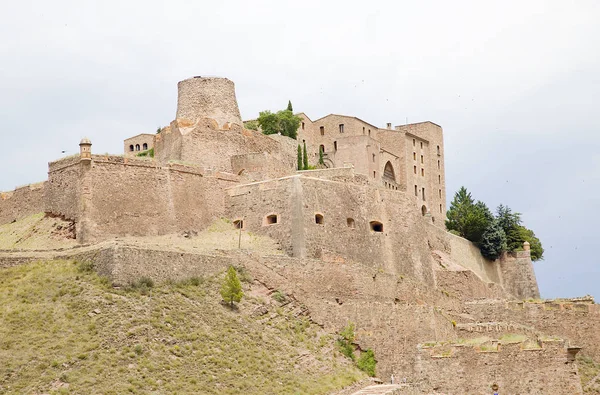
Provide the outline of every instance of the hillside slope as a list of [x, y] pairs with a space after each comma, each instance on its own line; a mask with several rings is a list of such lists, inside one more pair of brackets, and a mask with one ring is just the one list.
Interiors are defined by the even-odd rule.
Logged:
[[305, 317], [301, 306], [294, 303], [276, 302], [266, 290], [247, 282], [243, 283], [247, 295], [236, 310], [221, 304], [218, 294], [220, 278], [192, 279], [183, 283], [155, 286], [142, 282], [128, 289], [116, 289], [86, 266], [64, 261], [33, 263], [0, 271], [0, 394], [51, 394], [196, 393], [243, 394], [326, 393], [351, 383], [365, 376], [335, 351], [333, 335], [324, 332]]

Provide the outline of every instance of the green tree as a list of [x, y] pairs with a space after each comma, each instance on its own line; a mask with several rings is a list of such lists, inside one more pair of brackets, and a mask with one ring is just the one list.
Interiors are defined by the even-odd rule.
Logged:
[[376, 362], [374, 352], [370, 349], [365, 350], [367, 351], [362, 352], [357, 362], [357, 367], [361, 370], [367, 373], [370, 377], [375, 377], [376, 367]]
[[162, 133], [161, 132], [162, 128], [159, 126], [158, 128], [157, 126], [156, 134]]
[[244, 127], [249, 130], [253, 130], [257, 131], [259, 126], [259, 125], [257, 120], [252, 120], [245, 123], [244, 122]]
[[523, 242], [528, 241], [530, 244], [530, 252], [532, 261], [543, 260], [543, 256], [544, 250], [541, 242], [534, 232], [524, 226], [519, 226], [519, 233]]
[[240, 302], [243, 295], [242, 287], [236, 271], [233, 266], [230, 266], [224, 279], [221, 288], [220, 293], [224, 301], [228, 303], [233, 306], [234, 302]]
[[521, 214], [514, 212], [508, 207], [503, 205], [499, 205], [496, 210], [496, 217], [500, 225], [503, 229], [506, 235], [507, 241], [507, 251], [514, 251], [522, 248], [523, 243], [519, 229], [521, 225]]
[[297, 169], [299, 170], [303, 170], [303, 164], [302, 149], [300, 144], [298, 144], [297, 155]]
[[262, 130], [263, 134], [269, 135], [270, 134], [276, 134], [281, 132], [279, 123], [279, 119], [278, 115], [268, 110], [259, 113], [259, 117], [257, 119], [258, 124]]
[[306, 144], [304, 141], [303, 146], [303, 168], [304, 170], [308, 170], [309, 168], [308, 160], [308, 156], [306, 148]]
[[278, 111], [277, 115], [279, 118], [279, 122], [282, 135], [295, 139], [297, 138], [297, 131], [299, 127], [301, 122], [301, 118], [294, 115], [292, 111], [288, 110]]
[[449, 210], [447, 212], [446, 228], [450, 231], [456, 231], [461, 236], [469, 240], [477, 243], [481, 241], [481, 238], [485, 230], [493, 220], [493, 216], [491, 212], [483, 202], [479, 201], [475, 202], [471, 195], [465, 187], [461, 187], [454, 197]]
[[268, 110], [259, 113], [259, 117], [257, 119], [257, 123], [265, 134], [275, 134], [280, 133], [283, 135], [296, 139], [297, 135], [297, 131], [303, 118], [294, 115], [292, 111], [287, 109], [273, 113]]
[[323, 154], [324, 156], [323, 148], [321, 145], [319, 148], [319, 159], [318, 163], [321, 165], [324, 165], [324, 159]]
[[291, 101], [289, 99], [288, 103], [287, 108], [286, 110], [292, 112], [293, 112], [293, 109]]
[[483, 233], [479, 247], [483, 256], [489, 259], [496, 260], [507, 247], [506, 236], [498, 220], [494, 219]]

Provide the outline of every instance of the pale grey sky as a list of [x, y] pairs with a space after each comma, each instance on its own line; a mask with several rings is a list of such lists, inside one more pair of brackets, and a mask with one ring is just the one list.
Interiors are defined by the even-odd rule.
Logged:
[[195, 75], [218, 75], [234, 80], [243, 118], [254, 118], [261, 109], [281, 110], [290, 98], [296, 111], [303, 111], [314, 119], [330, 113], [352, 114], [377, 125], [431, 120], [444, 127], [448, 199], [462, 184], [492, 208], [502, 203], [522, 213], [526, 225], [534, 230], [544, 243], [546, 260], [534, 265], [543, 297], [576, 296], [588, 293], [600, 298], [600, 274], [595, 226], [600, 222], [600, 132], [596, 120], [600, 95], [600, 2], [596, 1], [374, 1], [161, 1], [0, 1], [0, 75], [1, 165], [0, 190], [46, 179], [47, 162], [59, 158], [63, 149], [74, 154], [81, 136], [91, 137], [94, 152], [122, 153], [122, 139], [169, 123], [175, 115], [177, 81]]

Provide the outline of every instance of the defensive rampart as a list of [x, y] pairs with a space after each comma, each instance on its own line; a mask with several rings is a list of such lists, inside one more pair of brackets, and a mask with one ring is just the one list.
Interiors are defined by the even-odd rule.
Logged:
[[33, 184], [17, 187], [14, 191], [4, 192], [0, 192], [0, 224], [9, 223], [19, 219], [42, 211], [44, 191], [46, 187], [46, 182]]
[[475, 394], [490, 394], [495, 392], [510, 394], [542, 394], [546, 393], [570, 395], [583, 393], [574, 356], [580, 349], [570, 347], [562, 340], [555, 341], [539, 341], [532, 349], [521, 343], [503, 344], [493, 343], [487, 346], [474, 347], [462, 345], [451, 345], [430, 347], [421, 345], [416, 365], [419, 373], [419, 386], [422, 393]]

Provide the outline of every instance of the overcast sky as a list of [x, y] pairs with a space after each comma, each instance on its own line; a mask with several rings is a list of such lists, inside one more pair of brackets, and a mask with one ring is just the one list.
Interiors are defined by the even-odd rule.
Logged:
[[177, 81], [196, 75], [218, 75], [234, 80], [243, 119], [254, 118], [261, 109], [281, 110], [290, 98], [296, 111], [303, 111], [314, 120], [329, 113], [353, 115], [380, 126], [430, 120], [444, 127], [448, 200], [462, 184], [492, 208], [502, 203], [521, 213], [526, 225], [536, 232], [546, 249], [545, 260], [534, 265], [543, 297], [567, 297], [591, 294], [600, 299], [600, 275], [597, 228], [600, 223], [600, 132], [597, 121], [600, 104], [600, 1], [595, 0], [559, 1], [324, 1], [99, 1], [0, 1], [0, 54], [1, 190], [46, 179], [47, 162], [78, 151], [78, 142], [84, 135], [92, 139], [94, 153], [122, 153], [122, 139], [140, 133], [153, 133], [159, 125], [166, 125], [175, 117]]

